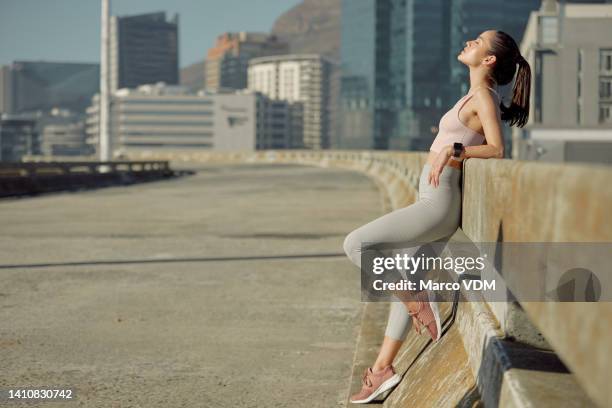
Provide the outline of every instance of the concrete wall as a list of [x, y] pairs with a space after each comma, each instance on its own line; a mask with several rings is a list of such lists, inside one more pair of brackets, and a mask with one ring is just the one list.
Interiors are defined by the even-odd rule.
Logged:
[[[500, 240], [508, 242], [612, 242], [612, 222], [610, 215], [612, 204], [612, 188], [609, 182], [612, 176], [612, 167], [589, 165], [570, 165], [529, 162], [525, 161], [468, 159], [465, 166], [465, 174], [462, 230], [475, 242], [494, 242]], [[612, 344], [609, 339], [612, 322], [612, 302], [593, 303], [523, 302], [522, 306], [531, 320], [541, 332], [553, 349], [576, 376], [581, 385], [592, 398], [601, 402], [612, 401], [612, 392], [608, 386], [612, 373]], [[503, 326], [513, 315], [507, 310], [508, 304], [501, 303], [492, 306], [497, 318]]]

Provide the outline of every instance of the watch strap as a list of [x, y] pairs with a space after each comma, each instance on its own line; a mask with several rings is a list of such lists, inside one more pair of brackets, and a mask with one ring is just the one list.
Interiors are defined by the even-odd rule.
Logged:
[[455, 142], [453, 146], [453, 157], [459, 158], [463, 150], [463, 144], [459, 142]]

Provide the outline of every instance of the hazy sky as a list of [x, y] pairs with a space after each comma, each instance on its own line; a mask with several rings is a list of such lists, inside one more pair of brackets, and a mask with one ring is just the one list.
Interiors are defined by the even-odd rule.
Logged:
[[[71, 62], [99, 62], [100, 12], [101, 0], [0, 0], [0, 64], [6, 64], [16, 60], [37, 60]], [[175, 12], [179, 12], [179, 63], [181, 68], [204, 58], [207, 49], [213, 45], [217, 35], [227, 31], [269, 31], [277, 17], [302, 0], [111, 0], [111, 14], [120, 16], [160, 11], [166, 11], [171, 18]]]

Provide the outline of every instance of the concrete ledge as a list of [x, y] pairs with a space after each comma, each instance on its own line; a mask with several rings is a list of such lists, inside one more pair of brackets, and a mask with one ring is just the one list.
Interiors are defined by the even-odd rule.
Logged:
[[[537, 163], [504, 159], [498, 160], [468, 159], [464, 168], [463, 230], [474, 242], [612, 242], [612, 223], [609, 216], [612, 205], [612, 189], [609, 182], [612, 177], [612, 168], [602, 165]], [[576, 379], [594, 401], [603, 406], [612, 401], [612, 388], [608, 385], [612, 374], [612, 343], [610, 339], [612, 324], [612, 302], [591, 303], [521, 302], [523, 311], [512, 310], [508, 304], [494, 304], [492, 309], [503, 330], [519, 326], [525, 312], [528, 319], [544, 337], [547, 342], [574, 374]], [[532, 285], [540, 285], [544, 276], [532, 276]]]
[[557, 407], [562, 401], [562, 406], [575, 407], [595, 407], [580, 385], [554, 352], [539, 349], [518, 343], [505, 340], [499, 324], [483, 299], [478, 301], [479, 293], [463, 293], [464, 298], [472, 300], [460, 302], [457, 313], [457, 324], [468, 358], [472, 373], [476, 379], [484, 407]]
[[586, 408], [595, 406], [588, 398], [576, 382], [574, 376], [566, 373], [561, 373], [533, 370], [527, 370], [512, 367], [505, 372], [502, 386], [499, 396], [499, 407], [526, 408], [536, 407], [551, 408], [563, 407], [572, 408]]
[[471, 372], [461, 338], [456, 326], [452, 326], [439, 341], [426, 348], [423, 353], [411, 366], [401, 382], [382, 405], [386, 407], [417, 407], [421, 408], [458, 407], [472, 407], [480, 401], [474, 377]]

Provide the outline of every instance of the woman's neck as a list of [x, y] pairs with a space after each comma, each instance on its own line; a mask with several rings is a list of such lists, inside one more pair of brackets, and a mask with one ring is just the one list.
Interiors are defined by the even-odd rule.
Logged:
[[468, 94], [470, 94], [475, 90], [481, 87], [485, 87], [490, 88], [496, 91], [497, 91], [497, 88], [495, 84], [493, 84], [485, 82], [482, 82], [478, 84], [473, 84], [468, 91]]
[[469, 76], [469, 80], [470, 88], [469, 92], [471, 92], [477, 88], [483, 86], [493, 88], [495, 89], [496, 85], [496, 81], [492, 78], [491, 73], [482, 66], [476, 68], [470, 68]]

